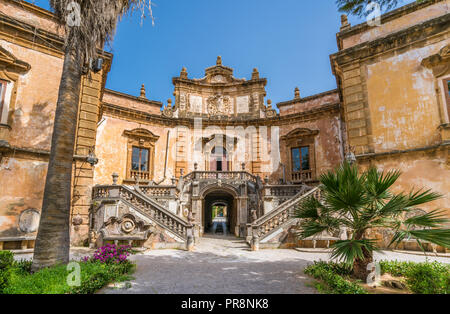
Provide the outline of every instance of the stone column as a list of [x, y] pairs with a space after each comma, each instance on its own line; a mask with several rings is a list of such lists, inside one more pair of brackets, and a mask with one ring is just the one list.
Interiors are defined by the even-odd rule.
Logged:
[[89, 211], [91, 204], [91, 196], [93, 183], [94, 170], [93, 166], [87, 162], [87, 156], [95, 151], [97, 124], [99, 120], [99, 112], [103, 75], [103, 70], [99, 72], [91, 74], [91, 79], [84, 77], [82, 81], [78, 123], [75, 144], [75, 154], [73, 171], [73, 186], [71, 210], [71, 244], [78, 246], [82, 245], [88, 240], [89, 234]]

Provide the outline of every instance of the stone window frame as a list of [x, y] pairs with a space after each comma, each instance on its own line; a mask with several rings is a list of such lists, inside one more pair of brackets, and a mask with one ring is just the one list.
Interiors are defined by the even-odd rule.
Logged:
[[7, 108], [6, 116], [8, 116], [9, 107], [9, 103], [6, 102], [6, 96], [8, 89], [8, 83], [6, 80], [0, 79], [0, 84], [1, 88], [0, 93], [0, 123], [3, 123], [4, 119], [3, 114], [4, 108]]
[[449, 86], [450, 80], [450, 75], [447, 76], [441, 77], [439, 80], [440, 86], [441, 84], [440, 89], [442, 92], [442, 96], [443, 104], [442, 109], [443, 107], [443, 113], [444, 119], [443, 119], [445, 123], [450, 123], [450, 90]]
[[[6, 89], [5, 89], [3, 105], [0, 114], [0, 140], [4, 140], [8, 141], [9, 133], [11, 129], [16, 102], [19, 79], [21, 75], [28, 73], [31, 68], [29, 64], [16, 58], [16, 57], [4, 48], [0, 46], [0, 80], [7, 82]], [[7, 109], [4, 116], [2, 111], [5, 111], [5, 105]]]
[[[315, 139], [319, 132], [318, 130], [312, 130], [305, 128], [297, 128], [286, 135], [281, 137], [281, 139], [284, 143], [286, 150], [286, 159], [288, 163], [288, 177], [292, 182], [297, 183], [308, 181], [312, 181], [316, 180], [316, 169], [315, 146]], [[294, 172], [293, 168], [292, 149], [301, 147], [309, 147], [310, 170], [306, 171]]]
[[436, 85], [436, 93], [438, 100], [438, 104], [440, 104], [441, 122], [444, 125], [448, 125], [450, 122], [450, 109], [448, 95], [444, 94], [447, 92], [448, 87], [444, 85], [444, 81], [450, 79], [450, 43], [441, 49], [438, 53], [430, 56], [422, 60], [421, 65], [428, 69], [432, 70], [435, 79]]
[[154, 170], [155, 150], [156, 143], [160, 137], [145, 129], [139, 128], [129, 131], [124, 131], [124, 136], [128, 137], [127, 146], [127, 162], [125, 180], [123, 181], [131, 182], [135, 182], [135, 176], [133, 175], [132, 164], [132, 159], [133, 147], [142, 149], [146, 149], [149, 151], [148, 162], [148, 172], [142, 172], [138, 171], [139, 177], [139, 181], [143, 183], [148, 183], [153, 180], [155, 172]]

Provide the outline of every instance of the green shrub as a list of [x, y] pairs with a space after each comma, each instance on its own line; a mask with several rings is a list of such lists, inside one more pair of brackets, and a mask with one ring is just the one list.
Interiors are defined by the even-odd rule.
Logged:
[[4, 289], [3, 293], [8, 294], [89, 294], [94, 292], [111, 282], [123, 281], [129, 278], [128, 274], [133, 270], [134, 266], [132, 263], [128, 262], [117, 264], [106, 264], [95, 262], [84, 262], [80, 263], [81, 270], [80, 287], [72, 287], [67, 284], [67, 277], [69, 273], [66, 265], [61, 265], [43, 269], [35, 273], [31, 274], [26, 271], [28, 263], [24, 262], [20, 262], [21, 267], [15, 267], [10, 269], [8, 286]]
[[382, 273], [388, 273], [394, 276], [398, 276], [405, 277], [408, 288], [414, 293], [419, 294], [450, 294], [450, 265], [437, 262], [414, 263], [412, 262], [386, 261], [381, 261], [380, 265]]
[[431, 263], [420, 263], [411, 269], [407, 274], [407, 285], [411, 291], [417, 294], [446, 294], [450, 293], [450, 268], [446, 265], [436, 262]]
[[380, 261], [379, 263], [381, 271], [381, 274], [388, 273], [392, 275], [392, 276], [401, 277], [406, 277], [407, 273], [409, 273], [417, 264], [418, 263], [411, 262], [389, 261]]
[[335, 294], [367, 294], [368, 292], [357, 284], [349, 281], [340, 275], [348, 275], [350, 271], [348, 267], [341, 264], [333, 263], [319, 262], [315, 262], [314, 264], [307, 267], [304, 272], [306, 274], [323, 281], [328, 287], [327, 290], [322, 284], [320, 287], [320, 291], [323, 292]]
[[0, 294], [4, 292], [3, 291], [7, 286], [9, 281], [10, 275], [10, 268], [13, 266], [14, 262], [14, 256], [12, 252], [8, 251], [0, 251]]
[[2, 270], [11, 267], [14, 262], [14, 255], [12, 252], [8, 251], [0, 251], [0, 270]]

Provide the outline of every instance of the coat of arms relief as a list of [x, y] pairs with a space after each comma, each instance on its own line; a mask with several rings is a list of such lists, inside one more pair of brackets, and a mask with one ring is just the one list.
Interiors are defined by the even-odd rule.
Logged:
[[231, 99], [229, 96], [217, 95], [213, 95], [215, 96], [210, 96], [207, 100], [207, 104], [208, 114], [211, 115], [224, 115], [233, 114], [234, 110]]

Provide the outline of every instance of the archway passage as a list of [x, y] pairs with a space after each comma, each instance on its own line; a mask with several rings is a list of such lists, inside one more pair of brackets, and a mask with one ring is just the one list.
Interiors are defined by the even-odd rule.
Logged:
[[225, 191], [216, 190], [207, 194], [204, 200], [203, 219], [204, 233], [206, 234], [235, 235], [236, 224], [237, 222], [236, 203], [233, 196]]

